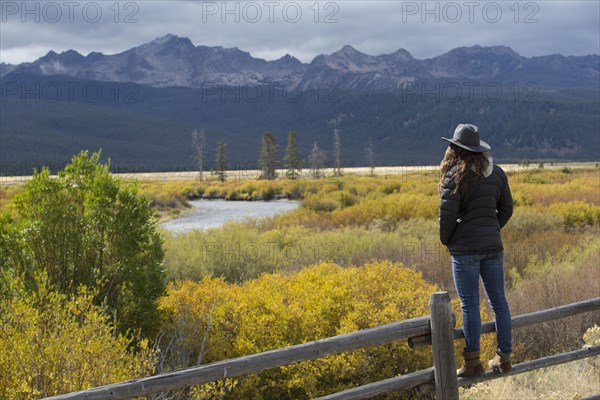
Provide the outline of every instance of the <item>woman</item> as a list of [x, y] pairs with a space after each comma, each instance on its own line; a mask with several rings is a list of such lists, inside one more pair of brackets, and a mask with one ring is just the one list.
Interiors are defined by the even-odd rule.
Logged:
[[493, 164], [492, 159], [487, 152], [491, 149], [487, 143], [480, 140], [478, 127], [470, 124], [459, 124], [455, 131], [452, 139], [442, 138], [450, 143], [441, 164], [441, 175], [438, 188], [441, 198], [439, 210], [440, 239], [452, 255], [452, 267], [455, 285], [461, 302], [466, 347], [464, 351], [464, 364], [457, 372], [459, 377], [480, 377], [485, 371], [480, 359], [480, 345], [481, 325], [479, 305], [479, 277], [481, 276], [485, 290], [495, 316], [497, 337], [497, 354], [488, 364], [494, 371], [507, 372], [512, 369], [510, 355], [512, 350], [511, 329], [511, 317], [504, 290], [503, 249], [500, 230], [511, 218], [513, 207], [512, 198], [506, 174], [499, 166]]

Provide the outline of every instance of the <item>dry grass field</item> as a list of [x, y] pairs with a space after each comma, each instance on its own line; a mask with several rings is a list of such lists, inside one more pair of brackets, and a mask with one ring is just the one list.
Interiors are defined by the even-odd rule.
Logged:
[[[186, 181], [198, 179], [198, 173], [194, 171], [180, 171], [178, 172], [151, 172], [129, 173], [120, 173], [114, 175], [127, 180], [134, 179], [142, 181]], [[396, 166], [379, 166], [374, 169], [374, 175], [400, 175], [413, 174], [424, 171], [433, 171], [439, 168], [435, 165], [416, 165]], [[257, 170], [232, 170], [227, 173], [228, 179], [239, 180], [250, 180], [257, 179], [261, 172]], [[545, 164], [543, 168], [548, 169], [575, 168], [589, 168], [597, 165], [597, 163], [591, 162], [569, 162], [561, 163], [557, 162], [550, 164]], [[526, 174], [539, 169], [539, 165], [532, 164], [528, 166], [513, 164], [499, 164], [506, 171], [512, 171]], [[11, 186], [21, 184], [32, 178], [29, 176], [0, 176], [0, 186]], [[365, 175], [370, 175], [371, 171], [369, 167], [355, 167], [351, 168], [344, 168], [344, 172], [348, 174]], [[307, 169], [303, 169], [301, 178], [310, 178], [312, 173]], [[330, 168], [323, 170], [324, 177], [329, 177], [333, 176], [333, 170]], [[285, 171], [280, 169], [277, 172], [279, 176], [285, 176]], [[206, 176], [211, 177], [210, 172]]]

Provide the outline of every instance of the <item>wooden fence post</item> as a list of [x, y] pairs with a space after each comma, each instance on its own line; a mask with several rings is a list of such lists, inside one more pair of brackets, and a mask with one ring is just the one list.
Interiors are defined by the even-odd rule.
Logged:
[[430, 309], [430, 317], [435, 384], [436, 400], [459, 400], [456, 368], [456, 364], [454, 344], [454, 325], [452, 311], [448, 292], [436, 292], [431, 295], [429, 303]]

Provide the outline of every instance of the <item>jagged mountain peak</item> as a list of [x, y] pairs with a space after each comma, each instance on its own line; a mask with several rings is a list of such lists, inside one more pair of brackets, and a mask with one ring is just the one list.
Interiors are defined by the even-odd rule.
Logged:
[[285, 54], [285, 55], [275, 61], [275, 62], [280, 63], [291, 65], [296, 65], [301, 66], [303, 65], [301, 61], [288, 53]]
[[415, 60], [411, 53], [407, 50], [403, 48], [399, 48], [399, 49], [395, 51], [396, 52], [389, 54], [393, 57], [400, 60], [407, 60], [405, 61], [411, 60]]
[[487, 52], [491, 53], [514, 56], [521, 58], [521, 55], [508, 46], [497, 45], [495, 46], [491, 46], [484, 48], [489, 50]]
[[327, 57], [342, 58], [346, 58], [350, 59], [355, 58], [370, 58], [371, 56], [365, 53], [359, 51], [355, 48], [347, 44], [340, 49], [334, 52]]
[[62, 58], [60, 59], [69, 58], [73, 58], [75, 57], [80, 58], [84, 58], [84, 56], [75, 50], [71, 49], [64, 51], [60, 53], [55, 52], [54, 50], [50, 50], [47, 54], [39, 59], [39, 60], [46, 59], [51, 59]]
[[475, 57], [482, 55], [489, 55], [508, 56], [516, 58], [523, 58], [511, 48], [507, 46], [486, 46], [474, 45], [472, 46], [465, 46], [456, 48], [449, 51], [436, 58], [447, 56], [454, 56], [461, 55]]
[[83, 56], [80, 53], [75, 50], [71, 49], [68, 50], [60, 53], [62, 54], [60, 55], [71, 56]]
[[529, 60], [521, 56], [509, 47], [505, 46], [485, 46], [475, 45], [455, 48], [439, 56], [430, 59], [424, 60], [433, 76], [437, 78], [456, 78], [482, 80], [485, 79], [496, 79], [499, 77], [505, 79], [511, 75], [520, 74], [524, 67], [529, 61]]
[[75, 64], [81, 62], [85, 60], [85, 57], [77, 51], [71, 49], [60, 53], [59, 57], [64, 63], [69, 64]]
[[39, 60], [52, 59], [57, 57], [58, 55], [54, 50], [50, 50], [46, 55], [42, 56]]
[[3, 62], [0, 62], [0, 77], [1, 77], [17, 69], [17, 67], [18, 66]]
[[190, 51], [192, 51], [196, 48], [189, 38], [185, 37], [180, 37], [176, 35], [171, 34], [167, 34], [130, 50], [151, 51], [162, 51], [166, 49], [176, 49]]
[[76, 76], [75, 70], [82, 67], [85, 63], [86, 58], [76, 51], [71, 49], [63, 52], [59, 54], [52, 50], [51, 50], [44, 56], [32, 63], [24, 63], [19, 65], [16, 69], [21, 70], [31, 68], [31, 72], [44, 75], [61, 74], [72, 75]]
[[186, 37], [180, 37], [176, 35], [172, 34], [169, 33], [161, 37], [159, 37], [148, 43], [151, 44], [157, 45], [166, 44], [171, 44], [182, 43], [189, 44], [193, 45], [190, 39]]
[[340, 49], [328, 55], [322, 55], [315, 57], [311, 65], [316, 66], [321, 65], [334, 70], [343, 71], [347, 71], [355, 73], [364, 73], [372, 70], [377, 62], [375, 58], [367, 54], [361, 52], [349, 45], [345, 45]]
[[348, 44], [346, 44], [339, 50], [333, 53], [334, 54], [365, 54], [360, 52], [352, 46]]
[[44, 56], [34, 62], [35, 65], [54, 64], [55, 66], [62, 65], [74, 65], [82, 62], [86, 59], [84, 56], [75, 50], [70, 49], [62, 52], [60, 54], [55, 52], [56, 51], [51, 50]]
[[225, 56], [225, 57], [230, 56], [243, 57], [247, 59], [255, 59], [250, 53], [242, 50], [237, 47], [210, 46], [205, 46], [199, 45], [197, 48], [209, 53], [218, 54]]
[[100, 52], [93, 51], [89, 53], [88, 52], [87, 58], [90, 59], [95, 59], [104, 57], [104, 54]]

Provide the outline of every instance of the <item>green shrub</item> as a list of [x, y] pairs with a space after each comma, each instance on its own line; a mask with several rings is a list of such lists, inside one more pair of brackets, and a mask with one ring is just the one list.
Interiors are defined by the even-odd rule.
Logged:
[[340, 203], [329, 195], [323, 193], [314, 194], [306, 195], [302, 202], [302, 206], [310, 210], [318, 212], [330, 212], [340, 207]]
[[531, 208], [529, 207], [520, 207], [515, 209], [513, 215], [509, 221], [505, 229], [519, 235], [524, 239], [537, 232], [549, 231], [554, 229], [558, 229], [562, 227], [564, 223], [563, 218], [555, 213]]
[[381, 187], [380, 191], [388, 195], [394, 193], [399, 193], [401, 189], [401, 183], [399, 182], [392, 182]]
[[149, 336], [155, 333], [158, 312], [155, 301], [164, 291], [164, 280], [162, 239], [157, 229], [155, 216], [148, 199], [139, 196], [137, 187], [132, 184], [126, 185], [109, 173], [109, 165], [99, 164], [100, 153], [94, 153], [89, 159], [87, 151], [79, 153], [54, 179], [46, 167], [37, 173], [27, 182], [23, 193], [13, 199], [12, 217], [2, 219], [2, 224], [12, 226], [1, 230], [12, 234], [2, 235], [0, 242], [0, 252], [8, 256], [3, 259], [2, 268], [10, 269], [30, 281], [25, 283], [30, 287], [37, 287], [34, 277], [38, 271], [44, 271], [51, 285], [64, 293], [76, 293], [80, 285], [91, 286], [99, 285], [98, 304], [106, 304], [112, 312], [119, 316], [119, 327], [123, 332], [129, 329], [141, 329], [144, 334]]

